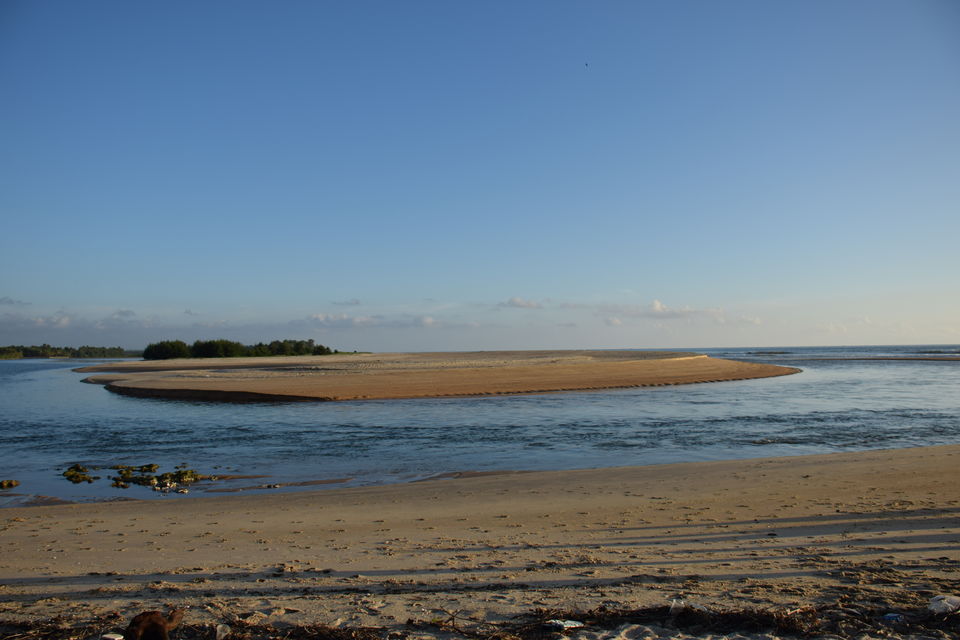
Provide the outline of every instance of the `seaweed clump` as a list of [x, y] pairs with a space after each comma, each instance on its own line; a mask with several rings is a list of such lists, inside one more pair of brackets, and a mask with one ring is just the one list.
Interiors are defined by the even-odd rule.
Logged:
[[154, 473], [159, 469], [159, 465], [155, 464], [150, 464], [137, 466], [117, 464], [109, 468], [118, 472], [115, 476], [109, 476], [112, 481], [112, 486], [119, 488], [128, 488], [132, 484], [144, 486], [152, 486], [156, 483]]
[[180, 493], [187, 493], [187, 489], [182, 486], [187, 485], [203, 480], [216, 480], [215, 476], [200, 474], [195, 470], [189, 469], [184, 465], [178, 465], [175, 471], [156, 474], [160, 466], [156, 464], [148, 464], [139, 466], [123, 465], [115, 465], [110, 468], [118, 472], [110, 478], [114, 487], [125, 489], [134, 484], [147, 487], [151, 487], [156, 491], [166, 492], [173, 491]]
[[[119, 464], [108, 467], [117, 473], [110, 476], [111, 486], [122, 489], [126, 489], [133, 485], [149, 487], [156, 491], [167, 493], [173, 491], [180, 493], [188, 493], [187, 485], [204, 480], [217, 480], [216, 476], [202, 474], [192, 469], [186, 468], [186, 464], [177, 465], [174, 471], [159, 473], [159, 465], [155, 464], [133, 465], [126, 465]], [[89, 475], [90, 469], [79, 464], [74, 464], [61, 474], [75, 485], [83, 482], [92, 483], [101, 477]]]
[[90, 476], [88, 468], [76, 463], [69, 467], [62, 475], [74, 484], [79, 484], [84, 482], [88, 483], [92, 483], [96, 480], [100, 479], [99, 476]]
[[20, 482], [16, 480], [11, 479], [9, 480], [4, 480], [0, 481], [0, 490], [6, 490], [14, 488], [19, 486]]

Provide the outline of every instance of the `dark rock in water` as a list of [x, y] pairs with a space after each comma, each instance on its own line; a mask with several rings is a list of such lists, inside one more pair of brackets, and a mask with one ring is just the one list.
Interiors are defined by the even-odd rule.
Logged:
[[[132, 485], [151, 487], [158, 491], [168, 492], [175, 489], [178, 493], [188, 493], [186, 489], [178, 488], [179, 485], [185, 485], [204, 480], [217, 480], [216, 476], [203, 475], [192, 469], [188, 469], [185, 465], [178, 465], [175, 471], [155, 475], [159, 468], [158, 464], [148, 464], [136, 466], [118, 464], [110, 467], [117, 474], [109, 477], [112, 488], [127, 489]], [[61, 474], [74, 484], [85, 483], [92, 483], [101, 477], [89, 475], [89, 469], [79, 464], [74, 464]]]
[[74, 464], [65, 471], [64, 471], [62, 475], [74, 484], [79, 484], [84, 482], [91, 483], [99, 479], [99, 476], [89, 476], [89, 469], [79, 464]]

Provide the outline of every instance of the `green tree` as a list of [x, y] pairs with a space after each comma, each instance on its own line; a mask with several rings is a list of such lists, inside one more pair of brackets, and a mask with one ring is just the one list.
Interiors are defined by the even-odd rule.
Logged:
[[5, 347], [0, 347], [0, 359], [20, 359], [24, 357], [22, 349], [14, 346], [7, 346]]
[[144, 360], [150, 360], [180, 358], [187, 358], [191, 357], [191, 351], [189, 346], [184, 342], [180, 340], [173, 340], [171, 341], [163, 341], [156, 343], [151, 343], [144, 349], [143, 356]]
[[[267, 344], [262, 342], [248, 346], [239, 342], [222, 339], [214, 340], [197, 340], [189, 346], [181, 340], [152, 343], [143, 351], [143, 358], [147, 360], [190, 357], [201, 358], [248, 357], [307, 355], [326, 355], [340, 352], [323, 345], [317, 344], [311, 339], [305, 340], [275, 340]], [[110, 353], [101, 357], [112, 356], [113, 349], [109, 349]]]
[[192, 357], [203, 358], [242, 357], [248, 355], [248, 349], [242, 343], [221, 339], [202, 341], [196, 340], [190, 349]]
[[251, 357], [261, 357], [268, 356], [272, 355], [269, 346], [261, 342], [254, 345], [247, 347], [247, 355]]

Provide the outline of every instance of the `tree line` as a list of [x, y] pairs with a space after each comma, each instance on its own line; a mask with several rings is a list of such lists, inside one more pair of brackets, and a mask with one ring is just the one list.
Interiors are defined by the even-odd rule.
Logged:
[[140, 351], [129, 351], [119, 347], [106, 347], [84, 346], [75, 348], [71, 347], [55, 347], [48, 344], [43, 344], [38, 346], [10, 345], [0, 347], [0, 359], [47, 358], [105, 358], [134, 357], [140, 355]]
[[320, 344], [316, 344], [313, 340], [275, 340], [269, 343], [260, 342], [254, 345], [245, 345], [239, 342], [221, 339], [203, 341], [197, 340], [191, 346], [180, 340], [168, 340], [150, 344], [143, 350], [143, 359], [149, 360], [180, 358], [252, 357], [309, 355], [328, 355], [340, 352]]

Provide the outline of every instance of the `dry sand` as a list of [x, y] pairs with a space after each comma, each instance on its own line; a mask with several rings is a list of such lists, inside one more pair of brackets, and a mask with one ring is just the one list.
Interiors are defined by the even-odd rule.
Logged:
[[586, 610], [600, 605], [638, 607], [680, 599], [709, 606], [800, 606], [831, 601], [848, 607], [879, 606], [902, 611], [924, 606], [930, 595], [960, 592], [960, 445], [912, 449], [609, 469], [485, 475], [399, 485], [271, 495], [200, 498], [173, 496], [159, 500], [4, 509], [0, 514], [0, 620], [34, 620], [57, 615], [76, 620], [115, 611], [127, 619], [137, 611], [189, 604], [188, 620], [195, 624], [257, 622], [274, 624], [311, 623], [400, 627], [409, 619], [429, 620], [457, 612], [458, 619], [494, 621], [541, 606]]
[[738, 380], [785, 375], [798, 372], [796, 368], [733, 361], [688, 353], [621, 351], [517, 351], [503, 352], [376, 354], [357, 354], [309, 357], [182, 360], [113, 363], [78, 369], [96, 374], [85, 381], [105, 385], [109, 390], [127, 395], [236, 401], [263, 400], [342, 400], [491, 395], [603, 389]]

